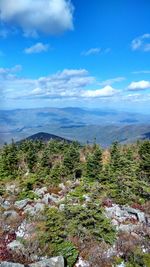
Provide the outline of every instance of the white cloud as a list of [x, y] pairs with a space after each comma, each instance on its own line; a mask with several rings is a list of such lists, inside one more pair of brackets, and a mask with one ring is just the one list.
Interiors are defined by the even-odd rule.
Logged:
[[63, 32], [67, 30], [73, 30], [73, 12], [74, 8], [70, 0], [14, 0], [0, 0], [0, 18], [2, 22], [10, 25], [10, 27], [17, 26], [21, 28], [26, 36], [34, 36], [41, 32], [47, 34], [58, 34]]
[[133, 90], [134, 91], [149, 89], [150, 87], [150, 81], [140, 80], [142, 81], [134, 82], [130, 82], [132, 83], [128, 86], [128, 90]]
[[102, 55], [107, 54], [112, 50], [109, 48], [103, 49], [99, 47], [94, 47], [96, 48], [91, 48], [88, 50], [82, 52], [81, 55], [84, 56], [96, 55], [101, 54]]
[[95, 55], [100, 53], [101, 52], [101, 48], [92, 48], [86, 51], [83, 51], [81, 54], [85, 56]]
[[132, 39], [131, 46], [132, 50], [140, 50], [145, 52], [149, 52], [150, 50], [150, 34], [148, 33], [146, 34], [145, 34], [136, 38], [133, 40]]
[[39, 53], [48, 51], [49, 47], [49, 45], [48, 44], [44, 44], [40, 42], [38, 43], [37, 43], [34, 45], [25, 49], [24, 52], [27, 54]]
[[22, 70], [22, 66], [20, 65], [15, 65], [14, 67], [10, 68], [0, 68], [0, 79], [3, 79], [1, 80], [5, 79], [9, 79], [15, 77], [15, 73], [18, 72], [20, 72]]
[[115, 89], [108, 85], [108, 86], [103, 87], [105, 88], [94, 90], [89, 90], [82, 92], [82, 97], [90, 98], [97, 97], [110, 97], [115, 95], [118, 94], [118, 90]]
[[108, 85], [100, 89], [87, 89], [90, 87], [94, 87], [98, 84], [94, 77], [89, 75], [88, 71], [84, 69], [64, 69], [63, 71], [55, 73], [55, 74], [43, 77], [39, 77], [38, 79], [30, 79], [18, 77], [13, 73], [20, 69], [16, 65], [15, 67], [8, 69], [1, 68], [0, 71], [1, 80], [1, 84], [5, 92], [5, 97], [9, 99], [25, 99], [23, 98], [32, 99], [68, 99], [72, 98], [77, 99], [86, 99], [112, 97], [120, 92]]
[[99, 83], [99, 85], [103, 86], [107, 85], [111, 85], [115, 83], [120, 82], [125, 80], [125, 77], [124, 77], [120, 76], [122, 77], [117, 77], [110, 79], [108, 79]]
[[137, 71], [133, 71], [132, 73], [135, 74], [150, 74], [150, 70], [141, 70]]

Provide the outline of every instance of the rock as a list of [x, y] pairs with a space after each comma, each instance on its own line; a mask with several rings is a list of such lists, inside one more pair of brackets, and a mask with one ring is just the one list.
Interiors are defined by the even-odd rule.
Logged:
[[84, 198], [86, 202], [90, 202], [91, 200], [91, 198], [87, 195], [83, 195]]
[[125, 263], [123, 261], [121, 264], [117, 265], [117, 267], [126, 267]]
[[27, 214], [27, 213], [31, 215], [32, 216], [33, 216], [40, 212], [44, 210], [45, 206], [43, 203], [36, 203], [36, 204], [32, 206], [33, 205], [27, 204], [27, 205], [24, 210], [24, 213]]
[[14, 205], [19, 209], [23, 209], [28, 203], [30, 200], [31, 199], [23, 199], [25, 200], [16, 201]]
[[24, 248], [23, 243], [22, 245], [19, 241], [15, 240], [13, 241], [7, 245], [7, 248], [11, 249], [13, 251], [19, 250], [23, 250]]
[[124, 207], [124, 211], [125, 210], [130, 214], [132, 214], [136, 216], [138, 221], [141, 223], [146, 223], [146, 221], [144, 212], [140, 211], [140, 210], [129, 207]]
[[[45, 259], [41, 261], [31, 264], [27, 265], [30, 267], [64, 267], [64, 260], [62, 256], [57, 256], [59, 257], [48, 258], [50, 259]], [[0, 267], [25, 267], [25, 265], [17, 263], [9, 262], [3, 261], [5, 262], [0, 262]]]
[[128, 217], [128, 214], [126, 210], [126, 212], [123, 210], [117, 205], [113, 205], [112, 207], [107, 207], [105, 208], [107, 216], [110, 218], [121, 217], [126, 217], [124, 216]]
[[55, 257], [43, 260], [29, 265], [31, 267], [64, 267], [64, 258], [61, 256], [57, 256], [59, 257]]
[[9, 201], [7, 200], [6, 200], [0, 204], [2, 208], [7, 209], [9, 209], [11, 205]]
[[42, 199], [42, 202], [46, 203], [44, 204], [49, 204], [51, 200], [51, 196], [48, 192], [47, 195], [46, 193]]
[[116, 219], [112, 219], [112, 221], [111, 221], [114, 226], [118, 226], [119, 224], [117, 220]]
[[43, 187], [41, 188], [36, 188], [34, 192], [35, 192], [35, 195], [36, 193], [39, 197], [43, 197], [44, 195], [47, 191], [47, 187]]
[[60, 204], [59, 209], [60, 211], [64, 211], [65, 207], [65, 204]]
[[17, 212], [13, 210], [8, 210], [10, 211], [5, 211], [3, 215], [4, 217], [4, 219], [14, 220], [18, 220], [19, 218], [19, 216]]
[[117, 205], [113, 205], [112, 207], [105, 207], [106, 215], [109, 218], [114, 219], [112, 218], [119, 220], [117, 221], [122, 222], [128, 220], [139, 221], [141, 223], [146, 223], [145, 213], [137, 209], [131, 208], [133, 207], [129, 207], [123, 206], [121, 207]]
[[0, 267], [24, 267], [24, 265], [22, 264], [9, 262], [3, 261], [5, 262], [0, 262]]
[[16, 233], [16, 237], [24, 238], [24, 237], [26, 233], [26, 227], [27, 223], [25, 219], [18, 228], [16, 232], [14, 233]]
[[16, 184], [6, 184], [6, 192], [13, 194], [20, 192], [19, 191], [19, 189]]
[[43, 203], [36, 203], [36, 205], [34, 206], [36, 213], [40, 212], [44, 210], [45, 206]]
[[24, 212], [25, 214], [29, 214], [33, 216], [37, 213], [36, 212], [35, 207], [29, 204], [27, 204], [26, 208], [25, 206]]
[[137, 225], [131, 224], [119, 224], [121, 225], [117, 226], [117, 230], [125, 232], [130, 232], [130, 233], [134, 231], [136, 229]]
[[62, 183], [60, 183], [59, 186], [60, 189], [65, 190], [66, 188], [66, 186]]
[[81, 258], [80, 256], [76, 264], [75, 263], [75, 267], [90, 267], [89, 263]]
[[35, 223], [28, 223], [25, 219], [20, 225], [15, 233], [16, 233], [16, 237], [19, 238], [17, 237], [25, 239], [31, 238], [34, 234], [35, 232]]
[[57, 204], [59, 201], [58, 196], [54, 194], [51, 194], [47, 193], [47, 195], [46, 193], [42, 199], [42, 203], [43, 202], [46, 204], [50, 204], [50, 202], [53, 202]]

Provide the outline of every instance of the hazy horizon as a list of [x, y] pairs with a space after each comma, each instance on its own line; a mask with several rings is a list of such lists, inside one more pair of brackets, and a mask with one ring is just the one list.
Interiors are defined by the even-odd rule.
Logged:
[[54, 106], [40, 106], [36, 107], [24, 107], [16, 108], [18, 107], [12, 108], [3, 108], [5, 109], [0, 108], [0, 111], [8, 111], [21, 110], [44, 109], [42, 110], [47, 109], [67, 109], [72, 108], [76, 109], [91, 110], [107, 111], [109, 112], [113, 111], [111, 112], [123, 113], [136, 114], [147, 115], [145, 116], [150, 115], [150, 113], [148, 109], [147, 112], [142, 110], [135, 110], [123, 109], [119, 109], [112, 107], [114, 108], [107, 108], [106, 106], [104, 107], [97, 107], [93, 108], [95, 107], [79, 106], [60, 106], [62, 107]]

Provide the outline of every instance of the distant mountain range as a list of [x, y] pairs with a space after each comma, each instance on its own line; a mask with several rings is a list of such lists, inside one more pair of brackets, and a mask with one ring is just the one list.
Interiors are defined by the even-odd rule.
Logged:
[[27, 109], [5, 110], [0, 110], [0, 142], [1, 146], [5, 142], [10, 142], [12, 138], [16, 141], [23, 139], [31, 135], [41, 132], [58, 136], [70, 140], [77, 140], [82, 143], [88, 142], [92, 143], [96, 137], [97, 142], [104, 146], [110, 145], [113, 141], [117, 140], [122, 143], [132, 142], [140, 138], [150, 138], [150, 115], [146, 115], [126, 112], [119, 112], [115, 110], [91, 109], [86, 109], [69, 107], [67, 108], [45, 108]]

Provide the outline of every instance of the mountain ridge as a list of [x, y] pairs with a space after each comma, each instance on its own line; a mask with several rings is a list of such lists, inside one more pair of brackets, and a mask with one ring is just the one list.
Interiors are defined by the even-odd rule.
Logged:
[[4, 110], [0, 110], [0, 142], [1, 146], [5, 142], [10, 142], [12, 138], [18, 141], [27, 138], [27, 137], [40, 132], [56, 135], [69, 140], [76, 140], [81, 143], [92, 142], [96, 138], [98, 143], [104, 146], [110, 145], [114, 140], [118, 140], [120, 142], [131, 142], [149, 136], [150, 128], [150, 116], [141, 114], [125, 112], [119, 112], [115, 110], [94, 109], [90, 109], [71, 107], [67, 107], [65, 108], [38, 108], [28, 109]]

